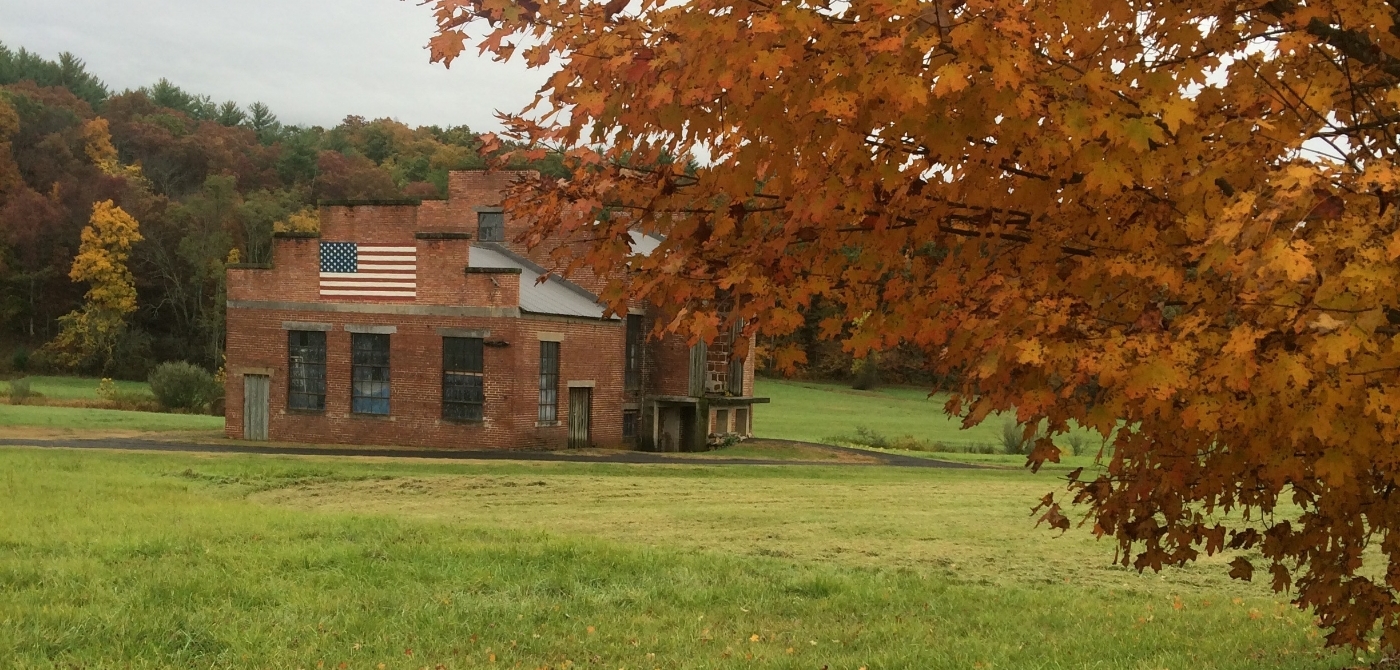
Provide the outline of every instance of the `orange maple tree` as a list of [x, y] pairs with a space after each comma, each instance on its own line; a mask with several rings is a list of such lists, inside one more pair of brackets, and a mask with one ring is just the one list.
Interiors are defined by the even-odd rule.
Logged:
[[[559, 151], [574, 178], [524, 180], [506, 206], [537, 221], [532, 240], [559, 233], [587, 241], [560, 265], [616, 273], [605, 297], [620, 311], [628, 299], [648, 299], [677, 330], [706, 339], [741, 318], [749, 332], [790, 333], [816, 296], [846, 310], [822, 326], [858, 354], [909, 342], [925, 349], [937, 371], [962, 379], [947, 407], [971, 425], [1000, 410], [1049, 429], [1030, 457], [1033, 467], [1058, 457], [1050, 438], [1077, 422], [1112, 438], [1105, 469], [1074, 473], [1070, 489], [1096, 533], [1117, 539], [1126, 564], [1154, 570], [1227, 549], [1257, 549], [1271, 583], [1316, 611], [1333, 644], [1400, 646], [1400, 214], [1396, 162], [1400, 117], [1400, 2], [1393, 0], [1226, 1], [1026, 0], [630, 0], [432, 0], [438, 25], [432, 57], [448, 64], [469, 47], [553, 70], [534, 105], [502, 119], [527, 152]], [[647, 257], [632, 252], [628, 229], [659, 233], [666, 241]], [[1071, 524], [1052, 495], [1043, 502], [1043, 520], [1062, 529]], [[1256, 566], [1238, 557], [1231, 575], [1250, 579]], [[777, 351], [782, 365], [801, 364], [800, 352]]]

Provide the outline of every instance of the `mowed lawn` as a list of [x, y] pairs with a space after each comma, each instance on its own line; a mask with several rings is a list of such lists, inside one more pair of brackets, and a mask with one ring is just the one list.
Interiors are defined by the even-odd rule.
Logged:
[[752, 419], [756, 436], [819, 442], [826, 442], [836, 438], [853, 436], [857, 427], [864, 427], [888, 438], [911, 437], [923, 442], [943, 444], [955, 448], [979, 446], [1000, 448], [1003, 425], [1009, 418], [990, 417], [980, 425], [964, 430], [960, 420], [946, 415], [943, 409], [948, 397], [942, 393], [931, 397], [926, 389], [907, 387], [884, 387], [869, 391], [854, 390], [847, 385], [818, 382], [792, 381], [758, 378], [755, 383], [755, 396], [771, 398], [771, 404], [757, 405]]
[[[52, 432], [88, 435], [158, 433], [178, 432], [185, 433], [199, 433], [201, 437], [215, 437], [222, 434], [224, 419], [216, 416], [117, 410], [28, 403], [21, 405], [9, 404], [9, 382], [0, 381], [0, 437], [6, 437], [6, 429], [31, 428]], [[69, 401], [99, 401], [97, 389], [100, 380], [93, 378], [53, 376], [31, 376], [25, 378], [33, 392], [41, 395], [40, 403], [46, 400]], [[125, 393], [150, 395], [150, 386], [143, 382], [117, 381], [115, 387]]]
[[1337, 668], [1356, 662], [1348, 655], [1324, 652], [1308, 616], [1283, 604], [1262, 586], [1228, 581], [1222, 557], [1184, 570], [1142, 575], [1111, 565], [1113, 548], [1079, 529], [1063, 534], [1034, 529], [1028, 507], [1058, 480], [1015, 470], [934, 470], [879, 467], [629, 466], [503, 462], [454, 464], [387, 460], [120, 453], [4, 448], [0, 450], [0, 649], [5, 668], [843, 668], [1185, 668]]
[[[21, 378], [28, 382], [31, 391], [45, 398], [65, 400], [97, 400], [100, 379], [83, 377], [55, 376], [44, 376], [37, 375]], [[112, 383], [118, 390], [129, 393], [150, 394], [150, 385], [144, 382], [117, 380]], [[0, 381], [0, 397], [8, 396], [10, 391], [10, 381]]]
[[224, 424], [223, 417], [200, 415], [157, 413], [55, 406], [40, 406], [0, 404], [0, 437], [5, 437], [4, 428], [32, 427], [79, 433], [97, 433], [120, 432], [127, 433], [187, 431], [221, 434]]

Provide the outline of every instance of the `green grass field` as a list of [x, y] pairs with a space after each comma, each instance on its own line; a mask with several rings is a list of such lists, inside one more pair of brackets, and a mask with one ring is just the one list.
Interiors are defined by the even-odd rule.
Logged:
[[[170, 668], [729, 668], [1340, 668], [1366, 660], [1324, 651], [1309, 618], [1260, 585], [1227, 580], [1227, 555], [1184, 569], [1144, 575], [1112, 565], [1113, 547], [1079, 528], [1062, 535], [1035, 528], [1028, 509], [1045, 493], [1058, 488], [1062, 469], [920, 470], [865, 466], [712, 466], [706, 458], [838, 459], [801, 445], [742, 444], [669, 466], [503, 463], [446, 464], [394, 460], [112, 453], [0, 448], [0, 668]], [[999, 441], [999, 421], [964, 432], [916, 388], [858, 392], [831, 385], [759, 380], [758, 394], [774, 398], [754, 415], [759, 435], [816, 442], [866, 426], [885, 434], [961, 446]], [[0, 435], [25, 435], [25, 429], [84, 435], [163, 432], [218, 436], [221, 417], [0, 404]], [[1023, 456], [899, 452], [1006, 466], [1022, 464]], [[87, 380], [50, 378], [34, 385], [81, 400]]]
[[1347, 666], [1352, 657], [1324, 652], [1309, 620], [1258, 586], [1228, 581], [1220, 558], [1188, 569], [1143, 575], [1111, 566], [1112, 548], [1081, 529], [1062, 535], [1034, 529], [1027, 508], [1057, 481], [1017, 471], [904, 470], [880, 467], [803, 467], [625, 466], [511, 463], [452, 464], [348, 459], [76, 452], [11, 448], [0, 450], [0, 644], [6, 668], [740, 668], [1183, 668], [1333, 668]]
[[[105, 409], [90, 407], [38, 404], [51, 401], [79, 405], [100, 400], [97, 391], [100, 380], [93, 378], [46, 376], [31, 376], [23, 378], [29, 382], [31, 391], [40, 394], [41, 398], [22, 405], [3, 404], [9, 400], [9, 382], [0, 381], [0, 436], [4, 436], [4, 429], [26, 428], [75, 434], [84, 433], [95, 435], [117, 433], [200, 433], [208, 437], [222, 435], [223, 417]], [[150, 387], [145, 382], [116, 381], [119, 392], [150, 396]]]
[[176, 414], [52, 406], [10, 405], [0, 404], [0, 429], [26, 427], [78, 432], [99, 432], [110, 431], [131, 432], [215, 431], [221, 433], [224, 425], [223, 417], [200, 415]]
[[[755, 395], [771, 398], [771, 404], [756, 406], [754, 417], [755, 436], [829, 443], [850, 444], [849, 438], [863, 427], [891, 439], [908, 436], [925, 443], [943, 445], [953, 452], [972, 449], [995, 450], [997, 454], [901, 452], [910, 455], [981, 462], [1024, 463], [1024, 457], [1001, 454], [1003, 425], [1009, 420], [994, 416], [977, 426], [963, 430], [960, 420], [946, 415], [943, 408], [948, 396], [941, 394], [931, 397], [925, 389], [906, 387], [887, 387], [869, 391], [858, 391], [839, 384], [758, 378], [755, 384]], [[1087, 445], [1084, 454], [1095, 454], [1102, 440], [1096, 433], [1075, 429]], [[1083, 464], [1093, 459], [1080, 457], [1065, 460]], [[1068, 440], [1062, 436], [1056, 440], [1061, 447], [1068, 447]]]
[[[98, 400], [97, 388], [100, 380], [94, 378], [49, 376], [29, 376], [22, 378], [29, 382], [31, 391], [40, 394], [45, 398], [64, 400]], [[119, 380], [113, 382], [119, 391], [134, 393], [150, 394], [150, 385], [144, 382], [123, 381]], [[9, 382], [0, 380], [0, 396], [9, 396]]]

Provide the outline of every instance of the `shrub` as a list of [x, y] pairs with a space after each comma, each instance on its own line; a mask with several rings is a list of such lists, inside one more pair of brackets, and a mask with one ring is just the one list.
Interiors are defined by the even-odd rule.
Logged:
[[1007, 454], [1029, 454], [1034, 447], [1036, 440], [1044, 435], [1044, 430], [1038, 428], [1029, 439], [1024, 436], [1024, 426], [1008, 418], [1003, 424], [1001, 438], [1003, 452]]
[[885, 437], [874, 430], [864, 426], [856, 426], [854, 435], [834, 435], [824, 438], [824, 442], [837, 445], [848, 445], [858, 447], [865, 447], [884, 448], [888, 447], [888, 441]]
[[111, 401], [117, 391], [117, 387], [112, 379], [103, 377], [99, 382], [96, 392], [98, 397], [106, 401]]
[[34, 395], [28, 379], [16, 379], [9, 382], [9, 389], [8, 393], [10, 405], [22, 405]]
[[97, 394], [107, 408], [135, 411], [156, 411], [163, 408], [150, 393], [122, 390], [111, 378], [103, 378], [100, 382], [97, 390]]
[[17, 372], [27, 372], [30, 364], [30, 353], [28, 349], [24, 348], [20, 348], [13, 353], [11, 361], [12, 369]]
[[875, 448], [889, 448], [889, 440], [884, 436], [873, 429], [863, 426], [858, 426], [855, 428], [856, 436], [852, 440], [853, 443]]
[[189, 363], [181, 361], [164, 363], [156, 367], [149, 377], [152, 393], [161, 406], [170, 409], [197, 411], [220, 396], [221, 389], [217, 387], [214, 377], [207, 371]]
[[1080, 433], [1071, 433], [1066, 436], [1066, 442], [1070, 449], [1072, 454], [1077, 456], [1081, 454], [1088, 442], [1087, 437]]
[[52, 356], [42, 348], [28, 352], [26, 359], [26, 372], [30, 374], [41, 374], [53, 371], [55, 366]]
[[856, 390], [874, 390], [879, 384], [879, 370], [877, 361], [872, 357], [856, 360], [853, 365], [854, 378], [852, 382], [852, 388]]
[[1018, 454], [1023, 453], [1023, 449], [1027, 440], [1025, 439], [1022, 426], [1014, 421], [1008, 420], [1003, 423], [1000, 437], [1003, 452], [1007, 454]]
[[944, 444], [937, 442], [931, 442], [920, 440], [910, 435], [906, 435], [890, 441], [890, 449], [924, 452], [944, 452], [955, 451]]
[[154, 342], [150, 335], [139, 329], [132, 328], [124, 331], [117, 342], [113, 354], [113, 361], [108, 371], [112, 376], [123, 379], [136, 380], [148, 377], [155, 365], [153, 352]]

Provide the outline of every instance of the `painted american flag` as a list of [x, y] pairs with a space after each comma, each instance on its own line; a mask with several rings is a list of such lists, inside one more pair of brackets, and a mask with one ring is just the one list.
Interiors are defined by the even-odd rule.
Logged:
[[324, 297], [362, 297], [411, 299], [416, 296], [416, 247], [360, 245], [354, 242], [324, 242], [320, 243], [320, 295]]

